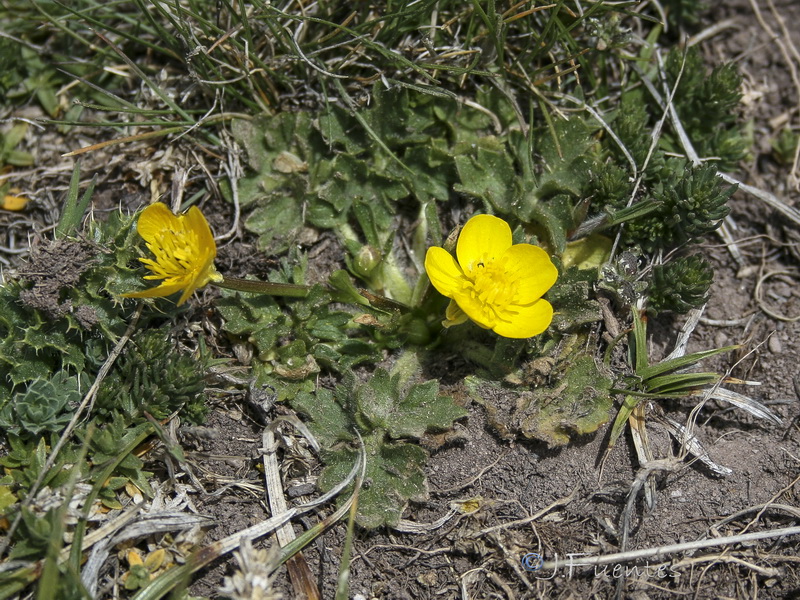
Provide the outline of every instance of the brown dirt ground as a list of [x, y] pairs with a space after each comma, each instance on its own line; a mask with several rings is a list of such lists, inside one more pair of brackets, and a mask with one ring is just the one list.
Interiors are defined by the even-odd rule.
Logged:
[[[470, 410], [457, 439], [433, 451], [429, 467], [430, 500], [410, 506], [403, 517], [418, 523], [432, 523], [447, 513], [452, 502], [480, 496], [479, 512], [455, 517], [440, 527], [417, 535], [392, 531], [358, 532], [351, 568], [351, 597], [388, 599], [495, 598], [647, 598], [800, 598], [800, 545], [796, 537], [728, 547], [716, 547], [603, 568], [581, 567], [526, 573], [519, 561], [527, 552], [565, 561], [570, 553], [585, 555], [611, 554], [620, 550], [621, 514], [637, 470], [634, 450], [627, 438], [613, 450], [600, 477], [598, 465], [607, 441], [608, 426], [563, 448], [551, 449], [540, 443], [503, 441], [488, 428], [484, 409], [472, 402], [460, 383], [444, 388]], [[778, 427], [712, 401], [698, 414], [696, 433], [715, 462], [734, 471], [722, 478], [700, 464], [687, 461], [657, 475], [656, 505], [650, 509], [637, 499], [627, 548], [631, 550], [798, 525], [800, 505], [800, 436], [798, 398], [800, 391], [800, 322], [791, 318], [800, 313], [798, 226], [780, 218], [761, 202], [739, 191], [733, 199], [730, 224], [743, 259], [738, 263], [717, 236], [709, 238], [702, 249], [715, 265], [717, 276], [707, 310], [690, 343], [689, 352], [740, 343], [741, 349], [703, 365], [762, 385], [734, 388], [764, 403], [784, 420]], [[744, 169], [746, 183], [775, 193], [785, 204], [796, 205], [800, 194], [787, 166], [774, 162], [769, 144], [785, 122], [798, 123], [798, 91], [775, 41], [756, 18], [748, 0], [736, 0], [714, 7], [707, 24], [732, 21], [703, 45], [715, 60], [736, 59], [745, 75], [747, 88], [746, 118], [751, 118], [758, 151]], [[218, 394], [206, 429], [181, 435], [189, 461], [209, 492], [239, 482], [221, 495], [194, 496], [195, 509], [216, 519], [217, 526], [207, 532], [206, 541], [220, 539], [270, 516], [263, 497], [263, 477], [256, 468], [261, 429], [244, 407], [242, 395]], [[178, 167], [181, 160], [149, 145], [105, 157], [86, 156], [83, 173], [106, 172], [94, 210], [140, 206], [153, 192], [166, 191], [169, 170]], [[51, 223], [70, 172], [59, 153], [83, 145], [76, 135], [38, 151], [40, 162], [52, 158], [53, 169], [39, 174], [48, 181], [34, 206], [35, 215], [1, 215], [5, 262], [14, 264], [34, 230], [33, 245], [47, 234], [40, 225]], [[337, 525], [304, 552], [324, 598], [333, 597], [345, 528]], [[680, 450], [657, 421], [662, 414], [684, 424], [695, 403], [672, 400], [648, 407], [651, 441], [659, 459], [674, 456]], [[265, 274], [272, 265], [241, 244], [220, 249], [220, 267], [230, 274]], [[200, 574], [190, 591], [211, 597], [234, 567], [232, 560], [221, 560]], [[652, 323], [654, 357], [669, 352], [682, 320]], [[800, 45], [800, 4], [787, 0], [774, 4]], [[334, 239], [309, 240], [319, 250], [317, 268], [329, 271]], [[765, 277], [762, 297], [772, 312], [787, 316], [780, 320], [764, 312], [756, 299], [756, 283]], [[764, 0], [757, 0], [767, 25], [777, 32], [780, 28]], [[285, 486], [291, 488], [300, 471], [287, 466]], [[284, 573], [276, 584], [289, 597], [294, 597]], [[317, 520], [313, 517], [295, 525], [298, 533]], [[150, 468], [163, 471], [163, 462], [154, 461]], [[214, 316], [203, 321], [213, 331]], [[284, 465], [291, 464], [289, 452], [283, 454]], [[216, 230], [227, 228], [229, 214]]]

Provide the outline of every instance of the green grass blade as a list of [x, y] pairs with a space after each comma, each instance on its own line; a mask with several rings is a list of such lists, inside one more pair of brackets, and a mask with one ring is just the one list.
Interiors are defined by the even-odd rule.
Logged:
[[[132, 60], [120, 48], [104, 35], [98, 32], [97, 35], [116, 52], [118, 56], [122, 59], [163, 102], [181, 116], [184, 120], [194, 124], [195, 120], [174, 101], [166, 92], [144, 73], [144, 71]], [[220, 142], [216, 135], [208, 134], [215, 144]]]
[[646, 320], [643, 319], [638, 309], [633, 308], [633, 329], [631, 333], [630, 353], [631, 353], [630, 361], [637, 375], [644, 379], [644, 377], [640, 372], [648, 367], [648, 357], [646, 345]]
[[96, 181], [96, 174], [80, 201], [78, 197], [79, 193], [80, 177], [80, 161], [76, 161], [71, 178], [67, 196], [58, 225], [54, 234], [56, 239], [73, 234], [77, 229], [81, 221], [92, 195]]
[[740, 345], [733, 345], [724, 347], [690, 354], [658, 363], [650, 366], [645, 365], [640, 369], [637, 365], [636, 372], [644, 381], [668, 372], [686, 368], [703, 360], [712, 356], [734, 350], [740, 347]]
[[628, 395], [623, 402], [612, 427], [609, 439], [608, 450], [609, 450], [613, 447], [623, 431], [628, 419], [636, 407], [643, 399], [632, 395]]
[[348, 600], [349, 594], [350, 569], [352, 546], [354, 535], [355, 523], [358, 510], [358, 496], [359, 488], [357, 485], [353, 497], [353, 502], [350, 508], [347, 529], [341, 561], [339, 573], [337, 580], [337, 587], [335, 600]]
[[699, 387], [715, 384], [721, 380], [721, 375], [709, 372], [703, 372], [701, 373], [692, 373], [670, 374], [657, 377], [646, 381], [645, 384], [649, 392], [655, 395], [666, 394], [670, 394], [689, 395]]
[[[88, 450], [88, 441], [94, 430], [90, 425], [87, 435], [87, 442], [82, 446], [76, 462], [71, 471], [64, 495], [63, 503], [58, 509], [58, 516], [55, 527], [51, 534], [40, 578], [36, 596], [36, 600], [55, 600], [59, 597], [60, 559], [62, 552], [64, 527], [68, 509], [80, 474], [80, 469], [79, 465], [84, 463]], [[91, 598], [80, 582], [80, 563], [77, 568], [71, 569], [71, 574], [84, 597]], [[105, 479], [97, 485], [98, 489], [104, 484]], [[88, 514], [88, 508], [84, 514]]]
[[[136, 36], [122, 29], [110, 26], [110, 23], [112, 19], [110, 15], [104, 15], [104, 18], [93, 17], [88, 11], [78, 11], [63, 3], [56, 4], [80, 19], [84, 19], [90, 24], [106, 32], [111, 33], [121, 38], [167, 55], [174, 59], [181, 59], [175, 52], [171, 51], [149, 41], [142, 36]], [[95, 44], [81, 38], [82, 41], [89, 47], [95, 48]], [[104, 53], [108, 50], [101, 49]], [[118, 15], [122, 17], [124, 21], [124, 15]]]

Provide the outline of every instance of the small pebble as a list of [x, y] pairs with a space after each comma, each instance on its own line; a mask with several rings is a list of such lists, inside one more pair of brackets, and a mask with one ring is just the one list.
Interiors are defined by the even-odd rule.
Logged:
[[776, 334], [774, 334], [769, 337], [768, 344], [768, 348], [770, 352], [774, 354], [778, 354], [782, 353], [782, 345], [779, 336]]
[[287, 488], [287, 495], [291, 498], [296, 498], [298, 497], [312, 494], [316, 489], [314, 484], [307, 483], [309, 484], [302, 484]]
[[729, 341], [729, 336], [725, 332], [721, 331], [716, 333], [714, 339], [715, 347], [722, 347], [728, 345]]

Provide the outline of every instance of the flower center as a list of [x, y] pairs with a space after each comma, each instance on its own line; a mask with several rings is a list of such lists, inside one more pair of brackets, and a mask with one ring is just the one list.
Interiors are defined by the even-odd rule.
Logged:
[[199, 255], [199, 241], [194, 231], [185, 230], [168, 230], [160, 234], [150, 248], [156, 258], [157, 267], [152, 270], [164, 278], [180, 276], [194, 269]]
[[508, 311], [508, 306], [516, 300], [518, 293], [518, 280], [507, 270], [507, 260], [504, 256], [496, 260], [485, 260], [474, 263], [466, 275], [472, 284], [467, 284], [465, 290], [476, 305], [479, 306], [488, 326], [493, 327], [498, 320], [508, 320], [503, 318]]

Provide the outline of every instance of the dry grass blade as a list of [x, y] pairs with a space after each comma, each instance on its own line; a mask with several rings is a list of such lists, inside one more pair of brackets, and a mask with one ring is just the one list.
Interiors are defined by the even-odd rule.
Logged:
[[[355, 481], [359, 485], [362, 480], [366, 462], [365, 450], [362, 442], [358, 458], [347, 477], [331, 490], [315, 500], [296, 507], [290, 508], [284, 512], [201, 548], [191, 555], [184, 566], [171, 569], [155, 580], [147, 587], [134, 596], [133, 600], [156, 600], [163, 597], [191, 575], [217, 559], [232, 552], [240, 547], [243, 540], [254, 540], [269, 534], [294, 518], [312, 510], [336, 497], [342, 490]], [[312, 531], [306, 532], [302, 541], [307, 544], [310, 538], [307, 534], [319, 535], [325, 529], [337, 522], [346, 515], [355, 498], [355, 491], [339, 508]]]
[[591, 106], [587, 104], [584, 100], [576, 98], [567, 94], [558, 93], [553, 95], [558, 98], [562, 98], [577, 105], [581, 110], [585, 110], [591, 117], [597, 121], [614, 142], [620, 150], [630, 166], [633, 179], [638, 178], [639, 170], [634, 159], [629, 150], [611, 126], [601, 114]]
[[110, 146], [135, 141], [139, 141], [157, 137], [161, 137], [183, 131], [185, 127], [172, 127], [154, 131], [133, 135], [97, 143], [63, 154], [62, 158], [72, 157], [89, 152], [95, 151]]
[[793, 515], [800, 514], [800, 510], [793, 507], [786, 507], [782, 505], [773, 504], [775, 500], [790, 492], [800, 480], [800, 475], [796, 477], [787, 485], [773, 494], [770, 500], [762, 505], [755, 507], [751, 507], [714, 525], [711, 530], [716, 533], [721, 526], [745, 514], [749, 514], [750, 512], [757, 511], [757, 513], [745, 526], [740, 533], [745, 533], [749, 528], [757, 523], [765, 512], [774, 508]]
[[[732, 257], [740, 268], [745, 267], [747, 263], [733, 236], [731, 223], [733, 222], [729, 214], [729, 216], [721, 222], [717, 232], [725, 244]], [[724, 179], [723, 174], [717, 174]]]
[[[666, 545], [624, 552], [594, 556], [580, 556], [580, 566], [592, 567], [607, 564], [624, 563], [656, 557], [665, 557], [672, 554], [684, 553], [707, 548], [747, 543], [767, 539], [777, 539], [792, 536], [800, 536], [800, 527], [788, 527], [745, 534], [698, 540], [690, 542]], [[561, 565], [556, 561], [544, 561], [541, 570], [558, 569]]]
[[764, 299], [763, 287], [765, 282], [769, 279], [774, 277], [790, 285], [794, 285], [798, 274], [791, 271], [781, 270], [779, 271], [773, 271], [763, 274], [757, 281], [754, 293], [755, 299], [760, 308], [764, 313], [777, 320], [791, 323], [800, 320], [800, 315], [788, 316], [780, 313], [769, 307]]
[[[112, 534], [108, 528], [102, 528], [104, 534], [94, 546], [81, 571], [81, 581], [93, 597], [96, 597], [99, 575], [109, 556], [114, 546], [125, 541], [161, 533], [189, 530], [195, 527], [207, 527], [213, 524], [214, 520], [209, 517], [181, 512], [165, 511], [158, 513], [146, 514], [131, 522], [126, 519], [115, 520], [116, 530]], [[96, 537], [87, 536], [86, 541], [95, 541]], [[66, 548], [61, 554], [65, 558], [69, 554]], [[87, 549], [87, 544], [83, 543], [83, 549]], [[137, 505], [133, 510], [139, 510]]]
[[[751, 195], [761, 200], [796, 224], [800, 226], [800, 212], [782, 201], [775, 195], [744, 183], [729, 174], [717, 173], [723, 180], [732, 185], [737, 185], [738, 189]], [[684, 128], [673, 104], [668, 101], [665, 108], [670, 117], [671, 122], [681, 143], [683, 149], [688, 159], [695, 165], [700, 165], [702, 162]], [[646, 77], [642, 76], [642, 81], [654, 100], [663, 107], [664, 103], [662, 96], [655, 87]], [[667, 79], [660, 61], [660, 54], [659, 59], [662, 78]]]
[[[269, 506], [273, 515], [279, 515], [284, 513], [288, 510], [283, 491], [276, 451], [278, 446], [272, 425], [266, 427], [262, 435], [262, 441], [264, 452], [262, 459], [264, 467], [265, 485]], [[305, 597], [311, 600], [320, 599], [320, 593], [309, 567], [302, 553], [298, 552], [287, 561], [287, 568], [289, 572], [290, 579], [297, 597]], [[291, 543], [296, 537], [292, 524], [287, 522], [275, 531], [279, 546], [284, 547]]]
[[448, 522], [453, 517], [458, 514], [458, 511], [451, 509], [445, 515], [433, 522], [425, 523], [418, 523], [413, 521], [402, 519], [392, 528], [395, 530], [403, 533], [420, 534], [424, 534], [440, 528]]
[[663, 415], [658, 421], [664, 426], [677, 442], [681, 444], [681, 448], [699, 460], [715, 473], [721, 476], [726, 476], [732, 474], [733, 470], [725, 466], [719, 465], [710, 458], [704, 447], [697, 437], [690, 433], [685, 426]]
[[[652, 462], [654, 458], [647, 431], [646, 424], [645, 408], [644, 403], [639, 403], [633, 410], [628, 420], [632, 440], [636, 451], [639, 464], [645, 465]], [[654, 477], [650, 476], [646, 481], [644, 487], [645, 500], [648, 508], [652, 510], [655, 505], [656, 490]]]
[[673, 458], [668, 458], [651, 461], [642, 465], [631, 484], [627, 497], [626, 503], [621, 515], [620, 521], [621, 523], [620, 528], [621, 534], [620, 543], [620, 547], [623, 551], [627, 548], [631, 527], [632, 519], [635, 511], [636, 501], [642, 488], [646, 486], [648, 482], [654, 474], [661, 472], [675, 472], [685, 467], [682, 462]]
[[761, 514], [766, 511], [772, 511], [785, 513], [796, 519], [800, 519], [800, 508], [791, 505], [771, 503], [764, 503], [734, 513], [726, 517], [713, 525], [710, 529], [714, 534], [718, 534], [720, 528], [742, 517], [755, 512]]
[[[667, 89], [667, 101], [665, 106], [652, 83], [646, 75], [634, 65], [631, 66], [639, 75], [640, 79], [651, 93], [655, 93], [658, 101], [662, 108], [663, 112], [661, 117], [654, 127], [651, 133], [651, 140], [646, 157], [638, 170], [638, 174], [634, 180], [634, 185], [627, 204], [627, 208], [631, 206], [636, 198], [640, 187], [643, 183], [644, 173], [652, 158], [658, 146], [664, 125], [670, 113], [670, 108], [674, 112], [672, 103], [683, 73], [683, 64], [671, 91]], [[611, 253], [612, 258], [616, 253], [617, 248], [621, 240], [622, 228], [620, 228], [615, 238]], [[660, 58], [660, 53], [656, 49], [656, 56]]]
[[765, 406], [761, 403], [740, 393], [725, 389], [726, 388], [715, 387], [708, 391], [706, 395], [709, 398], [720, 400], [731, 404], [748, 412], [758, 418], [768, 420], [777, 425], [781, 425], [783, 423], [782, 419], [773, 413]]
[[673, 350], [663, 361], [667, 361], [685, 356], [687, 349], [689, 340], [697, 325], [700, 321], [705, 310], [706, 305], [697, 309], [693, 309], [689, 312], [688, 317], [677, 337]]
[[486, 535], [495, 531], [526, 525], [539, 519], [555, 508], [567, 505], [574, 501], [580, 489], [576, 486], [569, 495], [558, 499], [529, 517], [526, 518], [504, 523], [490, 527], [481, 530], [481, 535]]
[[782, 201], [775, 195], [766, 191], [744, 183], [738, 179], [728, 174], [722, 173], [718, 175], [726, 182], [734, 185], [738, 185], [738, 189], [762, 201], [776, 211], [793, 222], [796, 225], [800, 225], [800, 211]]

